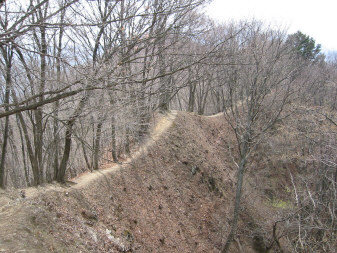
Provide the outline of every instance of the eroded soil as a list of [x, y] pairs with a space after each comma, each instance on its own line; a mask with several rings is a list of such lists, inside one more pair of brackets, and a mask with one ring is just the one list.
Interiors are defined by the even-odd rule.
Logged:
[[[233, 137], [226, 122], [221, 114], [214, 117], [204, 117], [182, 112], [173, 112], [159, 118], [147, 142], [128, 160], [122, 164], [83, 175], [72, 180], [71, 184], [64, 185], [54, 184], [22, 190], [8, 190], [0, 192], [0, 252], [212, 252], [220, 252], [228, 233], [235, 188], [235, 166], [233, 162], [233, 153], [228, 151], [233, 145]], [[233, 244], [231, 252], [239, 252], [240, 248], [247, 252], [254, 252], [250, 237], [242, 235]], [[252, 222], [251, 215], [244, 212], [240, 222]], [[257, 201], [252, 204], [262, 206], [265, 200]], [[246, 194], [243, 201], [252, 197]], [[265, 211], [264, 218], [269, 214]]]

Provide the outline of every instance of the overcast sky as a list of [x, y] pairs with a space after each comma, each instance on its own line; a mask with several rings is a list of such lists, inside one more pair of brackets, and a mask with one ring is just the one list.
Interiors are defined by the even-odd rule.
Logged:
[[288, 28], [290, 34], [299, 30], [315, 39], [316, 43], [321, 44], [324, 52], [333, 51], [337, 51], [337, 0], [320, 0], [316, 1], [308, 0], [284, 0], [280, 1], [266, 0], [213, 0], [207, 11], [208, 15], [217, 20], [224, 21], [254, 18], [265, 21], [269, 24]]

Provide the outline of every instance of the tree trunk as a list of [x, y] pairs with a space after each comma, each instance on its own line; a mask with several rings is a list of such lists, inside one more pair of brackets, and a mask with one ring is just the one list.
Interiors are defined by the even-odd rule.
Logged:
[[161, 77], [160, 80], [161, 85], [159, 93], [159, 111], [163, 113], [168, 111], [169, 110], [170, 94], [169, 80], [168, 77]]
[[63, 183], [65, 182], [65, 178], [66, 170], [70, 154], [71, 148], [73, 126], [77, 118], [78, 118], [82, 111], [89, 97], [89, 93], [90, 92], [86, 91], [73, 114], [67, 122], [66, 125], [65, 142], [64, 146], [64, 150], [62, 158], [59, 169], [58, 170], [58, 174], [57, 181]]
[[[23, 135], [26, 143], [29, 160], [32, 168], [33, 176], [33, 185], [37, 185], [40, 184], [39, 167], [39, 165], [36, 157], [33, 151], [32, 143], [30, 139], [27, 126], [23, 116], [21, 112], [17, 113], [21, 125], [22, 127]], [[28, 79], [31, 86], [32, 87], [34, 86], [34, 82], [32, 77], [30, 73], [30, 70], [21, 51], [18, 47], [14, 47], [25, 69], [27, 78]], [[13, 100], [15, 104], [18, 104], [18, 100], [16, 96], [15, 90], [12, 89], [11, 92]]]
[[59, 128], [58, 115], [59, 101], [56, 101], [54, 105], [54, 117], [53, 128], [54, 146], [54, 157], [53, 168], [54, 174], [53, 178], [56, 179], [58, 175], [59, 161], [59, 140], [60, 136], [59, 135]]
[[[7, 146], [9, 134], [9, 116], [6, 116], [5, 121], [5, 126], [3, 134], [3, 139], [1, 155], [0, 164], [0, 188], [4, 188], [6, 183], [5, 180], [5, 162], [6, 158]], [[6, 86], [4, 102], [6, 104], [9, 104], [10, 89], [11, 81], [11, 59], [12, 57], [8, 54], [7, 50], [3, 49], [3, 53], [5, 54], [6, 66]], [[9, 111], [9, 107], [6, 105], [5, 107], [5, 111]]]
[[28, 154], [32, 169], [33, 173], [33, 181], [34, 179], [33, 185], [39, 185], [40, 183], [39, 171], [38, 166], [38, 162], [35, 155], [34, 154], [31, 141], [30, 140], [28, 130], [26, 124], [22, 115], [21, 112], [17, 114], [19, 118], [23, 133], [27, 148]]
[[[35, 147], [39, 166], [40, 180], [42, 182], [44, 181], [45, 173], [43, 163], [43, 149], [44, 141], [43, 137], [44, 133], [43, 126], [43, 107], [40, 107], [37, 111], [37, 119], [36, 123], [37, 129], [37, 142]], [[46, 79], [46, 60], [47, 50], [46, 33], [46, 29], [43, 23], [40, 28], [41, 32], [41, 52], [40, 56], [41, 60], [40, 73], [40, 82], [39, 93], [41, 94], [45, 91]], [[42, 94], [39, 98], [39, 102], [42, 102], [44, 100], [44, 96]]]
[[[11, 47], [7, 47], [5, 48], [1, 48], [4, 58], [6, 65], [5, 79], [6, 83], [5, 91], [4, 104], [9, 104], [9, 99], [10, 95], [12, 76], [11, 78], [12, 60], [13, 54], [12, 49]], [[5, 163], [6, 159], [7, 147], [9, 135], [9, 116], [6, 116], [5, 121], [5, 126], [3, 134], [3, 140], [1, 153], [0, 164], [0, 188], [6, 187], [5, 186], [6, 182], [5, 177]], [[9, 111], [9, 107], [6, 105], [5, 107], [5, 111]]]
[[111, 126], [112, 142], [112, 147], [111, 151], [112, 153], [113, 160], [116, 164], [118, 161], [117, 151], [116, 134], [115, 119], [113, 115], [111, 122]]
[[60, 166], [58, 170], [58, 174], [57, 181], [63, 183], [65, 182], [65, 175], [68, 162], [71, 149], [71, 145], [72, 139], [71, 141], [72, 135], [72, 129], [75, 119], [72, 119], [67, 122], [67, 127], [65, 135], [65, 140], [64, 153], [61, 161]]
[[[4, 188], [6, 184], [5, 179], [5, 160], [6, 156], [8, 139], [9, 125], [9, 116], [6, 116], [5, 121], [5, 128], [3, 134], [3, 139], [1, 155], [0, 164], [0, 188]], [[7, 90], [5, 96], [6, 98], [7, 96]]]
[[97, 125], [95, 137], [94, 148], [93, 166], [94, 171], [99, 169], [99, 165], [100, 147], [101, 133], [103, 122], [102, 124], [102, 121], [97, 124]]
[[[54, 121], [53, 125], [54, 141], [54, 161], [53, 165], [54, 173], [54, 179], [57, 179], [58, 175], [59, 163], [59, 151], [60, 153], [59, 146], [60, 146], [59, 139], [60, 138], [59, 133], [59, 121], [58, 116], [59, 116], [58, 112], [59, 108], [59, 101], [57, 100], [54, 105]], [[56, 65], [57, 85], [61, 85], [61, 61], [62, 45], [62, 41], [64, 30], [63, 26], [61, 25], [58, 38], [57, 50], [56, 61]], [[65, 10], [61, 12], [61, 21], [60, 19], [61, 24], [64, 22]]]
[[30, 186], [29, 169], [27, 165], [26, 158], [26, 153], [25, 149], [24, 138], [20, 124], [19, 118], [18, 115], [16, 115], [17, 123], [19, 131], [21, 143], [22, 157], [24, 169], [26, 182], [27, 186]]
[[[167, 112], [169, 109], [169, 103], [168, 99], [170, 95], [169, 96], [168, 78], [169, 77], [165, 76], [166, 70], [166, 60], [164, 54], [163, 55], [165, 44], [165, 38], [161, 38], [158, 42], [158, 47], [159, 53], [158, 51], [159, 71], [160, 78], [159, 99], [159, 108], [160, 112]], [[162, 23], [162, 27], [164, 27], [166, 23], [166, 17], [163, 17], [165, 18], [161, 21]], [[160, 30], [159, 33], [161, 32]]]
[[146, 104], [147, 101], [145, 97], [146, 87], [146, 81], [145, 81], [147, 73], [146, 66], [146, 62], [145, 60], [143, 71], [143, 76], [142, 89], [140, 93], [139, 100], [139, 109], [140, 121], [139, 123], [140, 125], [138, 133], [139, 140], [142, 141], [146, 135], [148, 131], [149, 119], [149, 105]]
[[92, 171], [92, 165], [90, 163], [86, 150], [84, 141], [82, 139], [81, 143], [83, 155], [87, 166], [88, 170]]
[[[112, 142], [111, 147], [111, 151], [113, 159], [113, 161], [117, 163], [118, 162], [117, 147], [117, 141], [116, 137], [117, 135], [116, 126], [116, 122], [115, 115], [112, 115], [111, 120], [111, 136]], [[114, 97], [115, 99], [116, 94], [114, 92], [110, 92], [109, 94], [110, 98], [109, 101], [111, 106], [113, 106], [115, 102]]]
[[236, 193], [234, 209], [233, 218], [229, 235], [227, 238], [226, 243], [222, 251], [222, 253], [227, 253], [232, 242], [235, 236], [237, 231], [237, 227], [238, 219], [240, 211], [240, 206], [242, 193], [242, 189], [244, 174], [246, 167], [247, 156], [248, 152], [249, 138], [245, 137], [242, 146], [241, 159], [238, 170], [237, 179]]
[[195, 99], [196, 83], [195, 83], [192, 81], [189, 86], [189, 97], [188, 108], [188, 112], [192, 112], [194, 111]]
[[127, 126], [126, 125], [125, 138], [125, 153], [128, 155], [130, 155], [131, 150], [130, 149], [130, 140], [131, 132], [129, 127]]

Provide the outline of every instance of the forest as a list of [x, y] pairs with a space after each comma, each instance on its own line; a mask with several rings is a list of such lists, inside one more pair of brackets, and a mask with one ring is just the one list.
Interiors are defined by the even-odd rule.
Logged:
[[[130, 154], [134, 147], [142, 143], [148, 134], [153, 115], [158, 112], [166, 113], [172, 110], [191, 112], [200, 115], [211, 115], [223, 113], [234, 134], [237, 146], [233, 160], [237, 170], [237, 200], [235, 213], [239, 213], [242, 182], [252, 154], [263, 145], [271, 144], [270, 135], [281, 122], [286, 122], [292, 114], [300, 112], [306, 115], [314, 115], [310, 120], [299, 122], [290, 119], [288, 124], [296, 128], [300, 128], [304, 138], [296, 147], [308, 156], [315, 172], [294, 186], [296, 203], [301, 207], [290, 217], [303, 225], [304, 236], [299, 233], [295, 243], [300, 248], [313, 247], [325, 247], [326, 252], [336, 246], [333, 239], [336, 234], [337, 204], [337, 54], [325, 55], [313, 37], [299, 31], [290, 35], [286, 29], [276, 28], [257, 20], [243, 20], [239, 22], [217, 23], [204, 13], [209, 0], [30, 0], [26, 1], [0, 0], [0, 188], [20, 188], [40, 185], [56, 181], [62, 183], [86, 171], [98, 170], [104, 164], [119, 161]], [[315, 236], [308, 238], [309, 224], [312, 220], [317, 220]], [[310, 125], [319, 124], [324, 120], [329, 126], [310, 132]], [[230, 236], [234, 237], [236, 230], [235, 226]], [[309, 205], [302, 205], [306, 200]]]

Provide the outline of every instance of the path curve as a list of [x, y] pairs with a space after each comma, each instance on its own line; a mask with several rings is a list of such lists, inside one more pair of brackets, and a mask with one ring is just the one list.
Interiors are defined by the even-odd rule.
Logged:
[[147, 140], [144, 144], [140, 146], [138, 150], [132, 154], [130, 158], [129, 158], [121, 164], [117, 164], [109, 168], [102, 169], [95, 171], [91, 173], [87, 173], [79, 177], [72, 181], [76, 184], [72, 188], [79, 189], [84, 187], [94, 180], [98, 179], [103, 175], [109, 174], [119, 170], [126, 166], [133, 160], [139, 158], [143, 154], [147, 152], [148, 148], [152, 146], [172, 125], [178, 113], [177, 111], [173, 111], [161, 116], [158, 121], [155, 125], [154, 129], [151, 133]]
[[102, 169], [96, 170], [92, 172], [88, 172], [78, 176], [70, 181], [71, 186], [66, 186], [58, 184], [47, 184], [43, 186], [31, 187], [24, 189], [26, 198], [33, 198], [37, 196], [42, 192], [45, 193], [49, 191], [69, 191], [72, 189], [80, 189], [88, 185], [92, 182], [98, 179], [103, 175], [107, 175], [115, 172], [121, 169], [129, 164], [132, 160], [136, 159], [146, 152], [167, 130], [171, 127], [178, 113], [177, 111], [169, 111], [171, 112], [161, 115], [155, 124], [153, 131], [152, 131], [144, 144], [140, 146], [138, 150], [132, 154], [130, 158], [129, 158], [121, 164], [117, 164], [111, 167]]

